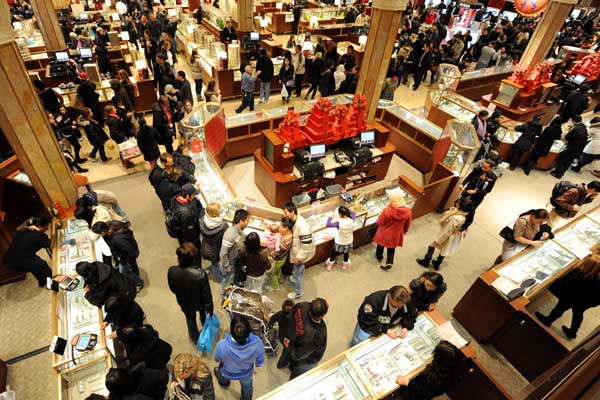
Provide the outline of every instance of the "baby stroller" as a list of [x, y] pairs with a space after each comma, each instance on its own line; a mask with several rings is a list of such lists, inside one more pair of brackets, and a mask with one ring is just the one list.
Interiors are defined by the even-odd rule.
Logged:
[[263, 296], [255, 292], [246, 290], [236, 286], [231, 286], [226, 289], [226, 297], [222, 305], [227, 312], [231, 320], [236, 315], [245, 317], [249, 321], [252, 332], [262, 340], [264, 348], [268, 355], [275, 354], [279, 345], [278, 338], [278, 329], [274, 327], [269, 327], [268, 324], [270, 312], [270, 308], [263, 300]]

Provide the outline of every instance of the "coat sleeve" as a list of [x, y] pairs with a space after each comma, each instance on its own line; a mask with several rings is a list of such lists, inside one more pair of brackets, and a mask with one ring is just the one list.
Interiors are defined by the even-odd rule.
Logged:
[[577, 188], [571, 188], [561, 195], [555, 201], [559, 206], [561, 208], [569, 211], [573, 211], [578, 197], [579, 196], [579, 192]]
[[230, 268], [231, 261], [229, 258], [229, 251], [235, 244], [232, 239], [226, 230], [223, 238], [221, 247], [219, 255], [220, 261], [223, 268]]
[[413, 304], [409, 302], [406, 306], [407, 306], [407, 314], [402, 320], [401, 325], [402, 327], [408, 329], [406, 330], [411, 330], [413, 329], [418, 315], [418, 311], [414, 304]]
[[366, 297], [361, 305], [358, 314], [358, 319], [360, 323], [361, 329], [366, 330], [374, 335], [376, 335], [383, 332], [384, 329], [382, 325], [379, 321], [377, 312], [376, 311], [380, 308], [376, 305], [372, 304]]
[[205, 400], [216, 400], [213, 383], [212, 374], [209, 373], [205, 379], [205, 381], [202, 386], [202, 399]]

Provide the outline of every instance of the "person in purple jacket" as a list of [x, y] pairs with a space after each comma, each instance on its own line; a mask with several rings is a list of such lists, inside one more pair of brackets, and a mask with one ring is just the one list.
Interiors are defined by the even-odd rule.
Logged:
[[221, 364], [213, 370], [220, 386], [225, 387], [229, 386], [231, 380], [239, 380], [241, 387], [241, 400], [251, 400], [253, 393], [253, 374], [254, 366], [261, 367], [264, 365], [264, 349], [262, 341], [255, 335], [251, 332], [249, 322], [244, 318], [236, 315], [232, 320], [230, 326], [230, 332], [217, 344], [215, 352], [215, 360]]

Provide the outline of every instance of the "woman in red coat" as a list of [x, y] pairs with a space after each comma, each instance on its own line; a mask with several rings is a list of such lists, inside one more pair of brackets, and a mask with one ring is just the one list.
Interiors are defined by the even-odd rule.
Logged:
[[386, 264], [379, 267], [385, 270], [389, 270], [392, 266], [396, 247], [402, 247], [404, 236], [408, 231], [412, 217], [411, 209], [407, 207], [401, 192], [393, 190], [387, 193], [391, 203], [383, 210], [377, 221], [378, 227], [373, 240], [377, 244], [376, 255], [377, 260], [381, 263], [383, 260], [383, 249], [387, 248], [387, 255]]

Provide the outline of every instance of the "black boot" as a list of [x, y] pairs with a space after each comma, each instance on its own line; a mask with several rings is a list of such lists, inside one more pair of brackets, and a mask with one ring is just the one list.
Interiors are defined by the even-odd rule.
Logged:
[[561, 326], [562, 330], [567, 337], [567, 338], [572, 339], [576, 339], [576, 334], [577, 332], [568, 327], [564, 325]]
[[547, 316], [544, 315], [540, 312], [536, 311], [535, 314], [535, 315], [537, 318], [544, 326], [549, 327], [550, 327], [553, 321]]
[[439, 255], [437, 259], [432, 262], [433, 268], [434, 266], [434, 270], [438, 271], [445, 257], [440, 255]]
[[429, 246], [427, 250], [426, 255], [421, 259], [417, 259], [416, 262], [422, 266], [426, 268], [428, 268], [434, 253], [434, 247], [430, 246]]

